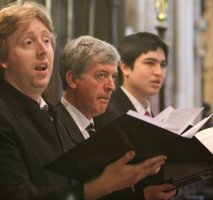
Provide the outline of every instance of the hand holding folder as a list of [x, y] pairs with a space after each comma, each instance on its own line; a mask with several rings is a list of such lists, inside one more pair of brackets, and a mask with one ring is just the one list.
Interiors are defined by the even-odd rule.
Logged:
[[86, 140], [57, 159], [51, 163], [50, 163], [44, 168], [57, 173], [75, 179], [84, 181], [100, 174], [104, 169], [106, 165], [115, 161], [127, 152], [131, 150], [136, 151], [136, 156], [130, 163], [136, 163], [151, 157], [162, 154], [167, 155], [168, 158], [164, 166], [159, 175], [146, 178], [144, 182], [146, 184], [160, 184], [169, 181], [178, 187], [188, 184], [202, 178], [207, 175], [210, 175], [213, 168], [213, 156], [196, 137], [188, 138], [183, 137], [157, 125], [147, 121], [128, 114], [124, 114], [98, 132], [92, 137]]

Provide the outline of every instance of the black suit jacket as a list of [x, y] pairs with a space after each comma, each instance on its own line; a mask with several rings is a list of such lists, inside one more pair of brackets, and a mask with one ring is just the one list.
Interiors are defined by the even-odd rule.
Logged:
[[[135, 107], [129, 99], [127, 95], [125, 94], [121, 88], [118, 88], [112, 95], [109, 103], [105, 112], [105, 113], [102, 114], [94, 118], [94, 121], [96, 129], [99, 130], [108, 124], [113, 120], [117, 118], [130, 110], [132, 110], [136, 111]], [[141, 182], [135, 185], [135, 199], [144, 199], [143, 188], [142, 190], [143, 186], [142, 180]]]
[[80, 130], [75, 122], [71, 116], [61, 102], [59, 102], [55, 108], [56, 113], [58, 121], [59, 125], [60, 124], [59, 128], [59, 132], [67, 133], [64, 135], [64, 139], [61, 141], [64, 141], [64, 146], [68, 147], [67, 148], [67, 150], [72, 148], [85, 140]]
[[[67, 138], [65, 139], [67, 142], [68, 143], [62, 145], [67, 145], [67, 148], [70, 149], [74, 147], [80, 143], [84, 141], [84, 137], [83, 137], [81, 132], [71, 116], [61, 102], [56, 106], [56, 110], [58, 122], [60, 124], [60, 128], [59, 133], [61, 129], [62, 132], [67, 132]], [[112, 199], [120, 200], [120, 199], [124, 200], [137, 199], [135, 198], [135, 194], [130, 187], [127, 189], [121, 190], [101, 198], [102, 199], [107, 199], [114, 200]], [[61, 140], [64, 141], [64, 139]], [[142, 198], [137, 198], [140, 199]]]
[[95, 118], [94, 119], [95, 125], [97, 130], [98, 130], [105, 126], [113, 120], [130, 110], [132, 110], [136, 111], [136, 110], [134, 106], [126, 95], [121, 88], [118, 88], [112, 95], [110, 101], [106, 110], [105, 113], [102, 114]]
[[41, 110], [38, 103], [21, 93], [6, 82], [0, 84], [0, 164], [0, 199], [48, 199], [66, 199], [69, 194], [73, 194], [78, 199], [83, 199], [83, 189], [82, 185], [71, 186], [70, 181], [66, 178], [47, 171], [43, 169], [45, 165], [64, 153], [63, 147], [60, 141], [60, 134], [56, 131], [57, 123], [48, 111]]

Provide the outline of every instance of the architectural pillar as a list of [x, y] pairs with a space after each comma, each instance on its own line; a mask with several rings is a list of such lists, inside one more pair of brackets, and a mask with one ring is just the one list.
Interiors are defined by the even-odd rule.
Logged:
[[174, 24], [175, 22], [174, 39], [173, 44], [175, 49], [174, 53], [175, 81], [175, 108], [181, 108], [194, 107], [194, 101], [195, 91], [194, 84], [195, 86], [194, 65], [194, 27], [193, 8], [194, 0], [175, 0], [174, 5], [175, 19]]

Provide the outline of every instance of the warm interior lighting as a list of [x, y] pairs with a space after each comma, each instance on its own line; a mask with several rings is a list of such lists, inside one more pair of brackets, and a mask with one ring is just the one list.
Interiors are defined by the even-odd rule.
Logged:
[[165, 21], [167, 18], [167, 10], [168, 6], [167, 4], [167, 0], [156, 0], [155, 3], [155, 5], [157, 13], [157, 19], [160, 21]]

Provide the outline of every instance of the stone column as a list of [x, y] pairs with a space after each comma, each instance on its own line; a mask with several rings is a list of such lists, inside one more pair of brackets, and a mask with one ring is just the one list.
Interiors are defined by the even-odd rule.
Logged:
[[194, 107], [194, 97], [195, 91], [194, 84], [195, 86], [194, 67], [194, 27], [193, 8], [194, 0], [176, 0], [174, 3], [175, 8], [174, 10], [175, 14], [175, 18], [174, 37], [173, 46], [174, 44], [174, 56], [175, 78], [175, 99], [174, 106], [177, 108], [181, 108]]
[[207, 27], [204, 33], [204, 42], [205, 50], [203, 66], [203, 101], [211, 105], [211, 106], [213, 110], [213, 1], [211, 0], [205, 0], [204, 15], [204, 17], [207, 23]]

